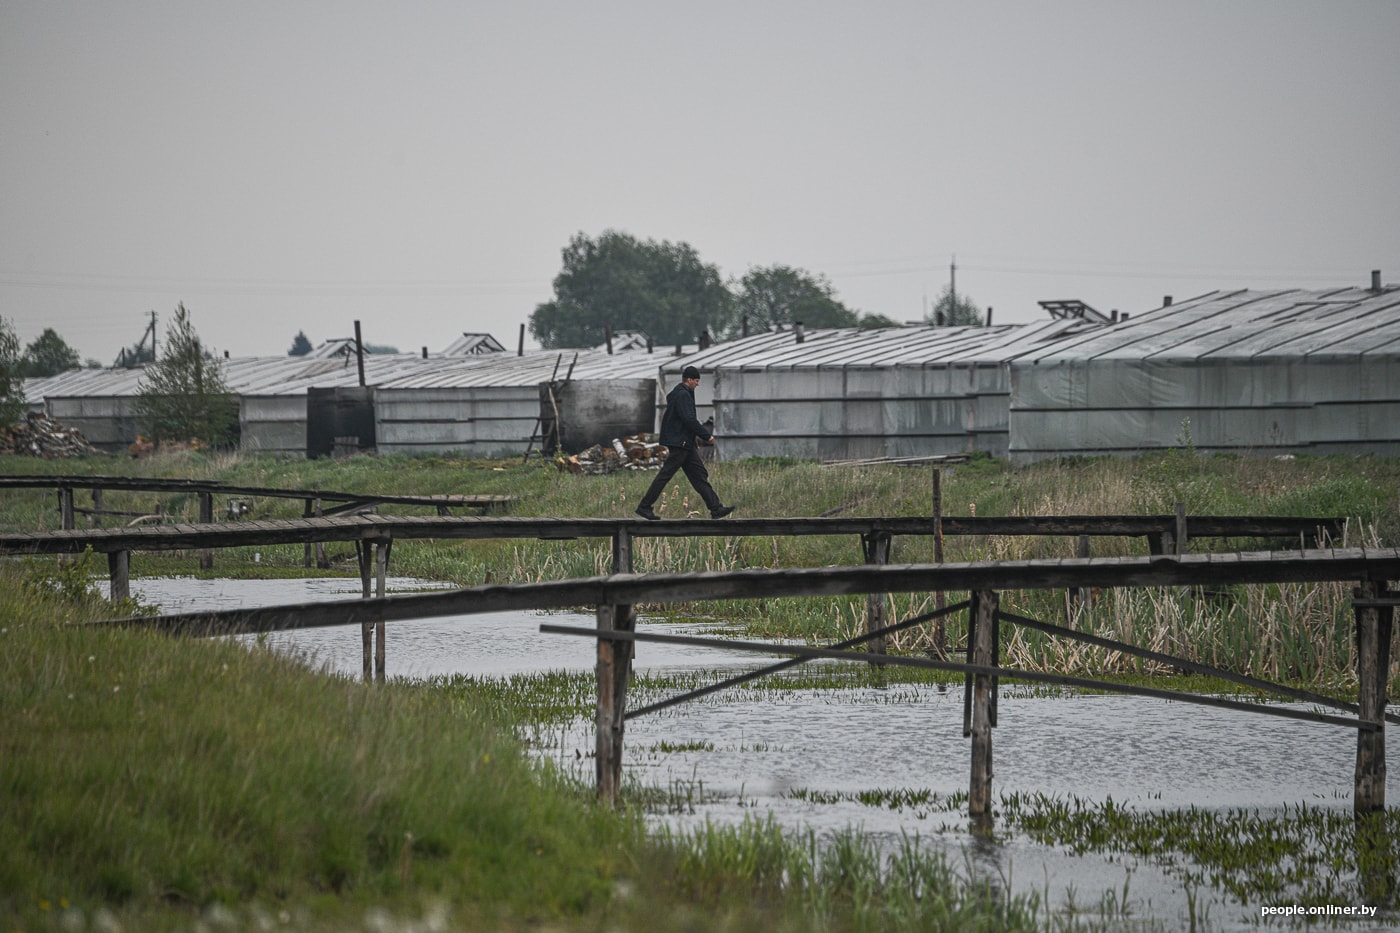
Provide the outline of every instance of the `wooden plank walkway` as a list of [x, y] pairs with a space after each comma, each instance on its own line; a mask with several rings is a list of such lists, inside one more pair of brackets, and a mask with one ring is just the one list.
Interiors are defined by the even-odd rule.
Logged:
[[[499, 516], [405, 516], [357, 515], [292, 519], [0, 533], [0, 553], [61, 554], [92, 550], [102, 553], [125, 550], [163, 550], [320, 542], [427, 538], [453, 539], [524, 538], [558, 540], [613, 537], [624, 529], [633, 537], [700, 537], [850, 535], [926, 536], [936, 534], [938, 522], [931, 518], [838, 517], [665, 520], [650, 522], [635, 518], [567, 518]], [[943, 517], [940, 532], [947, 536], [1141, 536], [1150, 542], [1176, 530], [1176, 516], [1030, 516], [1022, 517]], [[1336, 518], [1271, 518], [1228, 516], [1191, 516], [1185, 521], [1188, 538], [1220, 537], [1301, 539], [1340, 538], [1343, 520]]]
[[[169, 479], [111, 476], [50, 476], [0, 475], [0, 489], [55, 489], [59, 492], [61, 525], [65, 530], [74, 528], [74, 514], [85, 513], [99, 520], [105, 515], [124, 515], [128, 513], [102, 509], [103, 491], [147, 492], [193, 495], [200, 497], [201, 522], [212, 521], [212, 496], [219, 495], [256, 498], [280, 498], [305, 500], [305, 515], [330, 515], [384, 504], [433, 507], [439, 515], [448, 515], [453, 508], [468, 508], [486, 511], [503, 508], [517, 500], [513, 496], [480, 494], [434, 494], [416, 495], [352, 493], [326, 490], [297, 490], [268, 487], [233, 485], [211, 480], [173, 478]], [[92, 491], [94, 502], [92, 509], [76, 508], [73, 498], [74, 489], [88, 489]], [[339, 504], [325, 507], [326, 502]]]
[[743, 599], [944, 591], [1193, 586], [1256, 583], [1400, 580], [1400, 548], [1352, 548], [1294, 552], [1256, 552], [1245, 554], [1192, 554], [1174, 558], [1152, 557], [1061, 559], [943, 564], [919, 564], [638, 574], [626, 573], [524, 584], [493, 584], [441, 592], [126, 619], [115, 624], [197, 634], [244, 634], [337, 625], [381, 619], [393, 621], [505, 611]]

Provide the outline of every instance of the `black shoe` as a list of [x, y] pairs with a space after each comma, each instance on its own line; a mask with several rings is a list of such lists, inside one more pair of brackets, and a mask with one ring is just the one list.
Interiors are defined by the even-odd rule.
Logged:
[[712, 519], [722, 519], [735, 511], [735, 506], [723, 506], [712, 510], [710, 514]]
[[635, 510], [636, 514], [649, 521], [659, 521], [660, 517], [654, 512], [652, 508], [644, 506], [640, 506]]

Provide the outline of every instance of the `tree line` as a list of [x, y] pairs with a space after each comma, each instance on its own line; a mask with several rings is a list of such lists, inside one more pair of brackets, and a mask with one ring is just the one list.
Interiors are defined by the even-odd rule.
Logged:
[[[143, 368], [135, 412], [144, 434], [154, 441], [196, 441], [212, 447], [228, 446], [236, 440], [238, 424], [237, 402], [224, 381], [221, 359], [201, 344], [186, 307], [179, 304], [158, 358]], [[22, 351], [12, 323], [0, 316], [0, 428], [23, 420], [28, 406], [23, 387], [25, 378], [50, 376], [79, 367], [78, 356], [54, 330], [47, 329]]]
[[[703, 262], [690, 244], [638, 239], [626, 233], [609, 230], [594, 238], [579, 232], [562, 251], [562, 269], [553, 282], [554, 299], [537, 305], [529, 320], [530, 331], [545, 349], [601, 345], [610, 331], [643, 331], [661, 345], [695, 344], [704, 337], [719, 341], [785, 324], [801, 323], [813, 328], [898, 326], [898, 322], [879, 314], [863, 314], [839, 301], [827, 277], [785, 265], [752, 268], [740, 278], [726, 282], [715, 265]], [[928, 315], [929, 323], [975, 327], [983, 322], [981, 313], [969, 296], [956, 294], [948, 287]]]

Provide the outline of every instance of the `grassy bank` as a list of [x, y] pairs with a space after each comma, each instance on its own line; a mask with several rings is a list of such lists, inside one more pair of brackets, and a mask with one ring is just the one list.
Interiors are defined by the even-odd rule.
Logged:
[[[110, 606], [85, 591], [83, 562], [33, 561], [0, 567], [0, 930], [365, 929], [1050, 929], [1095, 928], [1095, 915], [1048, 917], [1034, 899], [1011, 899], [967, 882], [960, 869], [913, 846], [883, 854], [854, 833], [832, 840], [785, 836], [769, 823], [707, 829], [685, 837], [648, 837], [638, 813], [599, 810], [587, 789], [526, 760], [515, 737], [522, 726], [586, 710], [590, 697], [578, 677], [526, 684], [370, 685], [313, 675], [272, 652], [221, 641], [182, 641], [71, 624], [141, 611], [139, 606]], [[1018, 471], [984, 459], [942, 474], [946, 513], [978, 515], [1168, 513], [1181, 501], [1195, 514], [1348, 515], [1350, 542], [1394, 545], [1400, 538], [1400, 461], [1376, 459], [1261, 461], [1198, 457], [1188, 451], [1140, 460], [1047, 464]], [[1106, 594], [1075, 624], [1108, 635], [1258, 674], [1349, 690], [1351, 620], [1345, 587], [1244, 587], [1229, 593]], [[498, 493], [518, 496], [517, 515], [627, 516], [652, 474], [578, 477], [538, 464], [367, 458], [309, 462], [185, 454], [148, 460], [4, 461], [0, 470], [210, 478], [243, 485], [396, 493]], [[838, 470], [808, 463], [717, 464], [715, 486], [748, 515], [920, 515], [929, 511], [930, 471], [895, 467]], [[603, 542], [424, 542], [396, 545], [394, 572], [466, 584], [545, 579], [607, 572]], [[682, 539], [640, 542], [639, 570], [856, 564], [859, 543], [846, 539]], [[667, 609], [734, 619], [756, 634], [834, 639], [860, 626], [860, 600], [777, 600]], [[1056, 801], [1002, 801], [1008, 821], [1054, 845], [1091, 837], [1168, 848], [1168, 827], [1105, 810], [1065, 815]], [[1134, 674], [1132, 662], [1025, 636], [1003, 640], [1011, 664]], [[948, 561], [1072, 556], [1074, 542], [1043, 539], [948, 539]], [[302, 574], [300, 546], [217, 553], [215, 574]], [[53, 496], [6, 490], [2, 521], [7, 530], [56, 526]], [[1015, 611], [1055, 619], [1066, 612], [1062, 598], [1028, 593], [1006, 597]], [[194, 555], [134, 556], [133, 573], [191, 572]], [[154, 512], [155, 497], [108, 493], [107, 508]], [[680, 481], [668, 491], [662, 514], [689, 514], [688, 488]], [[1189, 842], [1177, 851], [1230, 868], [1236, 857]], [[928, 541], [898, 541], [895, 561], [931, 560]], [[256, 502], [257, 517], [300, 515], [299, 502]], [[899, 616], [931, 608], [931, 596], [892, 600]], [[1100, 553], [1140, 553], [1141, 542], [1103, 542]], [[192, 519], [195, 502], [166, 499], [169, 512]], [[1209, 840], [1219, 829], [1207, 820], [1185, 837]], [[926, 650], [928, 632], [901, 641], [902, 650]]]
[[671, 930], [726, 928], [735, 930], [1038, 929], [1035, 901], [1009, 898], [965, 882], [956, 868], [911, 846], [887, 856], [854, 836], [821, 845], [759, 823], [679, 837], [648, 838], [638, 814], [597, 808], [589, 791], [525, 759], [513, 734], [517, 725], [487, 692], [395, 683], [379, 687], [310, 673], [280, 654], [227, 641], [175, 639], [82, 625], [88, 619], [134, 611], [90, 597], [74, 574], [9, 564], [0, 573], [0, 930], [430, 930], [500, 928]]

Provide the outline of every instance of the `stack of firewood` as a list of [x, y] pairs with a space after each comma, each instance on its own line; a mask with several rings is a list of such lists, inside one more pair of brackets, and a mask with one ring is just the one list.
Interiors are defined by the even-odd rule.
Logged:
[[639, 434], [620, 439], [613, 439], [610, 446], [596, 445], [575, 455], [561, 455], [556, 458], [556, 466], [562, 471], [578, 474], [594, 474], [609, 473], [623, 469], [643, 470], [659, 468], [668, 455], [668, 448], [658, 443], [655, 434]]
[[79, 430], [64, 427], [57, 421], [42, 413], [30, 412], [23, 423], [13, 425], [0, 431], [0, 454], [12, 454], [42, 457], [46, 459], [76, 457], [103, 454], [90, 444]]

